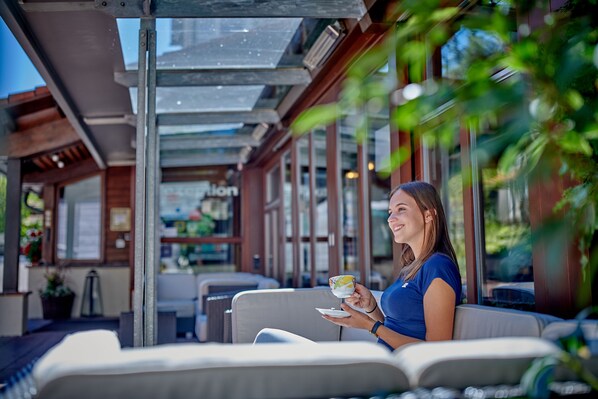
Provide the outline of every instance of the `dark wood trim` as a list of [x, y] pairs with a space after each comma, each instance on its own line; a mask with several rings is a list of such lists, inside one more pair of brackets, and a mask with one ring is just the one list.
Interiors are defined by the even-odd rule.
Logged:
[[372, 183], [369, 181], [367, 140], [364, 140], [364, 144], [359, 144], [357, 148], [357, 169], [358, 173], [357, 186], [357, 199], [358, 207], [357, 214], [358, 220], [357, 227], [358, 235], [357, 239], [358, 257], [358, 265], [361, 278], [361, 283], [367, 287], [370, 287], [370, 277], [372, 261], [371, 244], [370, 199], [369, 189]]
[[282, 287], [286, 287], [286, 270], [285, 266], [286, 261], [285, 252], [286, 250], [285, 245], [286, 231], [284, 210], [285, 210], [284, 188], [285, 180], [285, 165], [284, 158], [288, 151], [287, 149], [281, 153], [278, 161], [280, 169], [279, 180], [279, 194], [280, 206], [276, 212], [277, 213], [278, 233], [277, 237], [272, 238], [278, 242], [276, 249], [278, 250], [278, 276]]
[[21, 176], [22, 161], [17, 158], [8, 158], [7, 173], [5, 221], [5, 245], [4, 260], [3, 283], [3, 292], [18, 292], [18, 270], [20, 250], [20, 235], [21, 215], [22, 193], [22, 174]]
[[317, 231], [316, 227], [318, 222], [317, 204], [316, 197], [316, 152], [314, 138], [314, 133], [310, 132], [309, 136], [308, 150], [309, 158], [308, 162], [309, 178], [310, 206], [309, 218], [310, 222], [310, 229], [309, 233], [310, 243], [310, 283], [311, 287], [315, 287], [317, 285], [316, 262], [316, 254], [317, 248], [316, 244], [317, 240]]
[[471, 168], [472, 168], [470, 156], [471, 150], [471, 144], [469, 132], [466, 128], [461, 128], [460, 133], [461, 155], [461, 165], [463, 177], [463, 199], [464, 221], [464, 232], [466, 264], [467, 294], [467, 303], [474, 304], [478, 304], [478, 287], [479, 283], [476, 262], [475, 248], [476, 248], [475, 230], [474, 226], [475, 222], [474, 215], [474, 199]]
[[160, 240], [161, 243], [171, 243], [194, 244], [242, 244], [244, 240], [240, 237], [161, 237]]
[[299, 172], [299, 149], [298, 142], [299, 138], [293, 137], [291, 145], [291, 206], [292, 240], [292, 245], [293, 259], [292, 286], [295, 287], [299, 286], [301, 270], [301, 246], [300, 239], [301, 235], [299, 222], [300, 218], [299, 211], [299, 202], [300, 198], [299, 191]]
[[[241, 235], [242, 239], [241, 252], [241, 271], [266, 274], [265, 259], [264, 236], [265, 232], [264, 219], [264, 197], [265, 189], [263, 175], [263, 169], [259, 168], [248, 168], [243, 170], [241, 182], [241, 191], [242, 199], [240, 206]], [[260, 270], [254, 270], [253, 263], [254, 255], [258, 255], [260, 260]]]
[[342, 227], [340, 224], [341, 196], [340, 157], [340, 140], [337, 130], [337, 124], [327, 126], [326, 131], [327, 135], [326, 139], [327, 155], [327, 175], [328, 179], [327, 183], [328, 199], [328, 230], [329, 234], [328, 238], [329, 250], [329, 276], [339, 275], [340, 271], [342, 256]]
[[55, 185], [51, 184], [49, 185], [45, 185], [43, 191], [43, 197], [44, 205], [43, 234], [42, 259], [45, 264], [55, 264], [55, 253], [54, 249], [56, 244], [56, 202], [55, 203], [56, 195], [56, 189]]

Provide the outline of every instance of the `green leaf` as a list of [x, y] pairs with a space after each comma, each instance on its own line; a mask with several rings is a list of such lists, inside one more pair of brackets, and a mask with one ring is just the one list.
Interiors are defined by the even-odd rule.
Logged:
[[580, 93], [576, 90], [571, 89], [567, 91], [564, 95], [566, 101], [569, 106], [575, 110], [579, 110], [584, 104], [584, 102], [583, 98]]
[[379, 172], [379, 176], [383, 179], [390, 177], [392, 171], [397, 169], [405, 162], [410, 159], [411, 155], [411, 151], [409, 147], [405, 146], [401, 146], [401, 147], [391, 153], [389, 160], [383, 160], [381, 164], [385, 165], [387, 164], [388, 166]]
[[588, 141], [584, 137], [578, 133], [574, 131], [567, 131], [558, 141], [559, 145], [567, 152], [572, 153], [583, 153], [584, 155], [591, 156], [593, 152], [592, 148]]
[[326, 126], [337, 120], [341, 115], [340, 107], [335, 103], [330, 104], [320, 105], [304, 110], [295, 120], [290, 128], [294, 135], [301, 135], [309, 132], [313, 129], [319, 126]]

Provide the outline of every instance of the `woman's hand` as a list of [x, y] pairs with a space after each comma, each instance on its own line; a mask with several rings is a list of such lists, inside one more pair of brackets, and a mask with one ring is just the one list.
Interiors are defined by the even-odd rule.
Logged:
[[355, 292], [349, 297], [344, 300], [351, 305], [365, 310], [366, 311], [372, 311], [376, 305], [376, 301], [373, 295], [369, 289], [362, 285], [356, 282]]
[[323, 315], [322, 317], [331, 322], [337, 325], [344, 327], [348, 327], [360, 329], [365, 329], [369, 332], [373, 326], [375, 321], [366, 314], [352, 308], [344, 303], [340, 305], [342, 309], [351, 315], [349, 317], [339, 318]]

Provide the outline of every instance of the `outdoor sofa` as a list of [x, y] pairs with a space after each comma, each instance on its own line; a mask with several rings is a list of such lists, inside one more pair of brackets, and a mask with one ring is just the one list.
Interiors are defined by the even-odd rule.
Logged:
[[[461, 305], [457, 309], [453, 342], [425, 342], [407, 345], [393, 352], [374, 342], [369, 334], [362, 336], [337, 329], [320, 317], [314, 307], [337, 307], [340, 303], [326, 289], [282, 289], [243, 292], [236, 295], [232, 304], [233, 337], [236, 343], [232, 345], [214, 343], [165, 345], [147, 348], [122, 349], [116, 335], [108, 331], [98, 330], [71, 335], [45, 355], [35, 366], [33, 373], [39, 399], [76, 397], [97, 398], [186, 398], [194, 396], [205, 398], [290, 398], [371, 397], [424, 389], [441, 389], [456, 396], [469, 387], [499, 386], [516, 387], [524, 373], [535, 359], [558, 354], [560, 349], [554, 342], [541, 336], [553, 324], [552, 333], [565, 332], [576, 323], [541, 314], [473, 305]], [[577, 377], [561, 369], [557, 371], [557, 379], [571, 380]], [[598, 360], [594, 357], [585, 363], [594, 373], [598, 372]]]

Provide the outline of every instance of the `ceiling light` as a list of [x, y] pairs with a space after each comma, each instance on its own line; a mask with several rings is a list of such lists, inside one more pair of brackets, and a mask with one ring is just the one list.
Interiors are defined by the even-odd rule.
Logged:
[[52, 153], [51, 158], [53, 162], [58, 162], [60, 159], [58, 154], [53, 154]]
[[255, 128], [252, 133], [252, 136], [256, 141], [260, 141], [268, 130], [269, 129], [269, 125], [263, 122], [260, 122]]
[[314, 43], [303, 60], [303, 64], [311, 71], [322, 65], [325, 60], [329, 57], [333, 50], [339, 42], [343, 35], [342, 30], [339, 24], [335, 22], [335, 24], [327, 26]]
[[58, 168], [64, 168], [65, 164], [63, 163], [65, 162], [59, 161], [57, 163]]

